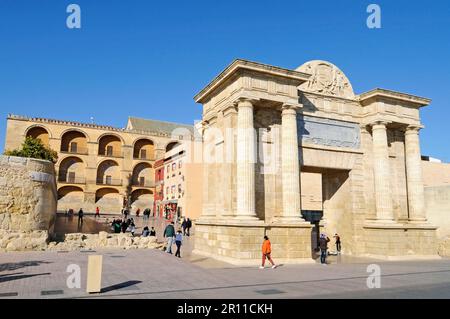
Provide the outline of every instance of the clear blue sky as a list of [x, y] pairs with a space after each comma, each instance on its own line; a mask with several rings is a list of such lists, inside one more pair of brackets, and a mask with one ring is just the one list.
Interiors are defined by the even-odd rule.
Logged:
[[[194, 103], [193, 96], [233, 59], [242, 58], [288, 68], [295, 68], [308, 60], [317, 59], [329, 60], [342, 69], [349, 78], [356, 93], [379, 87], [425, 96], [433, 99], [432, 105], [422, 110], [422, 120], [426, 127], [421, 133], [422, 153], [450, 161], [449, 133], [450, 103], [450, 0], [422, 1], [391, 0], [287, 1], [262, 0], [254, 1], [210, 1], [64, 0], [0, 0], [0, 149], [3, 149], [7, 113], [89, 122], [92, 115], [97, 123], [123, 127], [129, 115], [187, 123], [201, 118], [201, 106]], [[66, 6], [71, 3], [80, 4], [82, 12], [82, 27], [79, 31], [66, 28]], [[374, 2], [382, 8], [382, 28], [377, 31], [366, 27], [367, 5]]]

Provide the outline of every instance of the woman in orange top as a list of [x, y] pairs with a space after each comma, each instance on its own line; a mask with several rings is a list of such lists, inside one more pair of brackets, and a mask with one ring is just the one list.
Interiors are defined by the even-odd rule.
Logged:
[[262, 247], [262, 255], [263, 253], [262, 260], [262, 265], [258, 268], [263, 269], [264, 269], [265, 262], [266, 258], [267, 258], [272, 265], [272, 267], [273, 269], [277, 267], [273, 261], [270, 254], [271, 254], [271, 244], [269, 238], [266, 236], [264, 236], [264, 241]]

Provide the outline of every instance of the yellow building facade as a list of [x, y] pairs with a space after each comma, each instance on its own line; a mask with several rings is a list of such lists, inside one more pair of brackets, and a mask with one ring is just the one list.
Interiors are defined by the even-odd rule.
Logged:
[[26, 136], [38, 137], [45, 144], [58, 153], [58, 160], [55, 166], [57, 176], [58, 198], [58, 211], [64, 211], [70, 209], [77, 211], [81, 208], [87, 212], [94, 212], [97, 206], [101, 213], [108, 213], [118, 214], [125, 205], [129, 205], [133, 211], [137, 209], [152, 208], [155, 188], [154, 177], [155, 179], [154, 164], [155, 160], [163, 158], [166, 151], [175, 144], [190, 139], [193, 128], [189, 125], [142, 119], [130, 117], [124, 129], [101, 125], [39, 118], [31, 118], [14, 115], [9, 115], [7, 119], [7, 128], [5, 146], [5, 150], [11, 150], [19, 148]]

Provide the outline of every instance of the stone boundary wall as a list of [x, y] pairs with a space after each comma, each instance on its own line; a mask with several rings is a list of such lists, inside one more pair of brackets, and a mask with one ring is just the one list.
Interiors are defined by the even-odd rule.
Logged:
[[57, 204], [57, 195], [54, 165], [49, 161], [35, 159], [0, 155], [0, 230], [12, 233], [31, 233], [35, 231], [53, 231], [56, 216]]

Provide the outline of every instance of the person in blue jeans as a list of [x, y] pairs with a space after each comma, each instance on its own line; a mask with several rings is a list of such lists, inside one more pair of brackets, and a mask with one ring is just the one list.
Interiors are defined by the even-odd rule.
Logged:
[[330, 240], [327, 236], [327, 235], [322, 233], [320, 236], [319, 243], [319, 245], [321, 253], [320, 259], [322, 265], [326, 265], [326, 259], [327, 255], [328, 243]]
[[171, 250], [175, 236], [175, 233], [174, 222], [172, 222], [168, 225], [167, 225], [164, 231], [164, 237], [167, 238], [167, 243], [166, 252], [172, 254], [172, 250]]
[[181, 231], [182, 230], [178, 230], [177, 235], [176, 233], [175, 243], [177, 247], [177, 249], [175, 255], [177, 257], [181, 258], [180, 252], [181, 244], [182, 246], [183, 235]]

